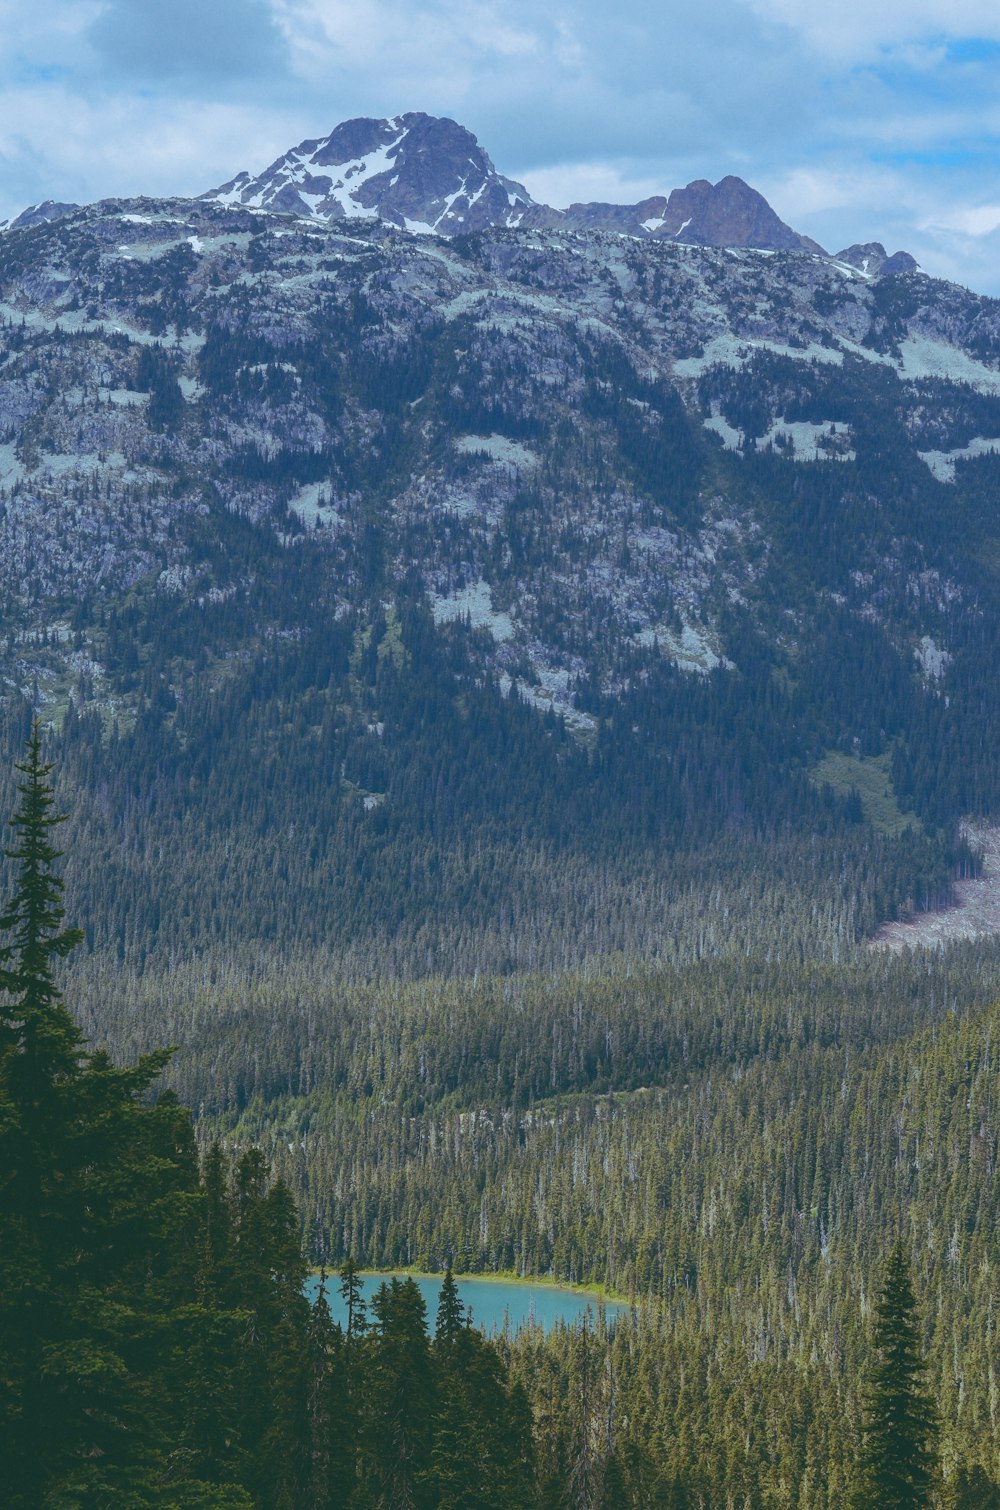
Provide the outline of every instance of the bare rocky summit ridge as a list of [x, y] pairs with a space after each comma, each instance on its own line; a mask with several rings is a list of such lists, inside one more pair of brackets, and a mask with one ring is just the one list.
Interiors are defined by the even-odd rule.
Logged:
[[79, 209], [80, 205], [74, 202], [66, 202], [47, 200], [37, 205], [30, 206], [11, 220], [9, 224], [11, 229], [20, 229], [42, 224], [65, 217]]
[[206, 201], [303, 215], [322, 220], [377, 218], [407, 230], [449, 236], [499, 227], [580, 231], [611, 231], [636, 237], [705, 246], [805, 251], [826, 256], [822, 246], [787, 226], [758, 191], [731, 174], [714, 185], [703, 179], [632, 205], [577, 202], [561, 210], [535, 202], [523, 185], [500, 174], [473, 134], [454, 121], [415, 112], [388, 119], [359, 118], [340, 123], [328, 137], [302, 142], [255, 177], [246, 171], [201, 197]]
[[567, 229], [593, 230], [615, 230], [625, 234], [693, 245], [780, 250], [803, 250], [825, 255], [823, 248], [807, 237], [802, 236], [783, 223], [761, 194], [737, 177], [728, 176], [713, 186], [708, 180], [696, 180], [666, 196], [655, 196], [630, 206], [600, 203], [572, 205], [547, 223]]
[[519, 224], [533, 202], [524, 187], [498, 173], [474, 136], [456, 122], [417, 112], [386, 120], [360, 118], [341, 123], [327, 138], [302, 142], [255, 178], [246, 172], [201, 197], [207, 200], [312, 216], [319, 219], [379, 218], [406, 230], [445, 234]]
[[869, 276], [878, 277], [899, 273], [919, 271], [918, 264], [911, 254], [904, 251], [898, 251], [890, 256], [883, 245], [877, 241], [863, 244], [855, 244], [837, 253], [835, 260], [853, 266]]

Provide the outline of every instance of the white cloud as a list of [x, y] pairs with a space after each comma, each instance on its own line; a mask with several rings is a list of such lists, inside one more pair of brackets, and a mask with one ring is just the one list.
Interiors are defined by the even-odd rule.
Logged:
[[[222, 103], [209, 105], [107, 96], [88, 101], [58, 82], [43, 92], [30, 88], [0, 90], [0, 217], [16, 213], [28, 203], [48, 197], [81, 201], [118, 195], [198, 193], [223, 181], [243, 165], [261, 167], [298, 138], [299, 125], [280, 113]], [[252, 143], [251, 162], [246, 164], [248, 142]], [[66, 122], [73, 121], [73, 130], [67, 133]]]
[[189, 88], [200, 80], [218, 88], [220, 84], [284, 72], [283, 36], [275, 24], [269, 0], [160, 0], [107, 0], [86, 35], [108, 79], [115, 76], [130, 83], [172, 80], [174, 87]]
[[918, 221], [919, 229], [933, 233], [946, 233], [956, 232], [965, 237], [981, 238], [989, 235], [1000, 227], [1000, 204], [980, 204], [968, 206], [955, 206], [938, 208], [925, 219]]
[[838, 63], [870, 62], [887, 52], [918, 59], [914, 44], [931, 44], [932, 52], [944, 38], [1000, 41], [1000, 9], [994, 0], [867, 0], [841, 0], [836, 6], [816, 4], [814, 0], [746, 0], [754, 13], [789, 27], [812, 47]]
[[1000, 293], [1000, 204], [984, 198], [974, 171], [956, 175], [951, 167], [927, 167], [919, 173], [895, 167], [854, 162], [851, 167], [828, 166], [762, 177], [758, 183], [781, 217], [835, 251], [854, 242], [881, 241], [890, 253], [901, 248], [910, 252], [927, 272], [985, 292]]
[[678, 185], [664, 183], [663, 178], [643, 177], [637, 178], [609, 163], [598, 161], [557, 165], [511, 174], [522, 182], [536, 201], [562, 209], [573, 203], [603, 202], [608, 203], [634, 203], [665, 192]]
[[875, 171], [860, 178], [857, 170], [816, 166], [799, 168], [774, 176], [766, 176], [758, 180], [757, 186], [784, 218], [793, 223], [812, 215], [839, 209], [862, 202], [871, 202], [888, 190], [890, 183], [895, 187], [896, 181], [892, 175]]
[[0, 0], [0, 96], [7, 84], [42, 87], [52, 79], [69, 76], [89, 52], [86, 39], [87, 31], [100, 16], [104, 0], [41, 0], [36, 4], [25, 4], [23, 0]]
[[275, 16], [291, 48], [296, 71], [304, 78], [317, 79], [336, 69], [382, 70], [390, 76], [405, 72], [412, 81], [423, 75], [430, 82], [457, 68], [460, 89], [467, 75], [492, 60], [511, 60], [534, 56], [544, 50], [538, 31], [509, 23], [502, 12], [483, 4], [433, 3], [416, 8], [399, 0], [272, 0]]

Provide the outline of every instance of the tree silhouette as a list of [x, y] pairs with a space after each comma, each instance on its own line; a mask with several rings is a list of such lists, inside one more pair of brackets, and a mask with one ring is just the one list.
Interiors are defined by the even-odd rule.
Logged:
[[50, 1095], [78, 1068], [83, 1037], [63, 1003], [53, 975], [52, 960], [66, 957], [83, 936], [79, 929], [61, 929], [64, 913], [61, 902], [63, 884], [52, 868], [61, 853], [51, 844], [50, 831], [64, 821], [64, 815], [53, 813], [54, 795], [47, 779], [52, 767], [42, 761], [40, 730], [36, 722], [32, 730], [24, 762], [15, 768], [26, 778], [17, 786], [22, 800], [11, 821], [19, 841], [4, 853], [18, 864], [16, 888], [11, 903], [0, 918], [0, 929], [14, 940], [0, 949], [0, 987], [7, 999], [0, 1009], [0, 1048], [8, 1065], [10, 1090], [24, 1126], [51, 1115]]
[[155, 1223], [166, 1228], [169, 1192], [174, 1182], [197, 1178], [189, 1120], [169, 1097], [149, 1110], [141, 1102], [170, 1053], [147, 1054], [132, 1069], [116, 1069], [104, 1053], [88, 1051], [55, 981], [52, 960], [66, 957], [83, 935], [63, 926], [62, 883], [53, 868], [59, 855], [50, 833], [64, 819], [57, 813], [36, 723], [21, 765], [20, 802], [11, 821], [18, 840], [5, 854], [18, 865], [13, 895], [0, 920], [9, 941], [0, 948], [0, 1380], [0, 1457], [5, 1469], [5, 1502], [17, 1507], [41, 1504], [52, 1487], [85, 1470], [96, 1492], [112, 1495], [123, 1474], [136, 1484], [153, 1463], [155, 1431], [140, 1392], [129, 1387], [129, 1362], [136, 1363], [146, 1336], [140, 1298]]
[[925, 1364], [921, 1354], [917, 1310], [905, 1255], [898, 1242], [888, 1258], [873, 1331], [874, 1354], [864, 1395], [865, 1431], [855, 1503], [858, 1510], [922, 1510], [928, 1505], [937, 1462], [935, 1444], [937, 1428], [936, 1411], [925, 1386]]

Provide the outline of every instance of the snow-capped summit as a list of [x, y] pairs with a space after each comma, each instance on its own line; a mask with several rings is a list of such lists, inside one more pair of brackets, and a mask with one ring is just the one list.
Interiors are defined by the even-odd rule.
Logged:
[[[574, 232], [607, 231], [634, 237], [713, 247], [800, 251], [826, 256], [822, 247], [783, 222], [761, 193], [731, 174], [714, 184], [703, 178], [635, 204], [575, 203], [561, 210], [534, 201], [523, 185], [499, 173], [472, 133], [452, 119], [413, 112], [387, 119], [357, 118], [340, 123], [327, 137], [301, 142], [256, 177], [247, 171], [200, 197], [205, 201], [334, 221], [355, 218], [380, 220], [412, 232], [450, 236], [493, 228], [556, 229]], [[837, 257], [873, 277], [917, 268], [906, 252], [889, 258], [879, 243], [849, 248]]]
[[302, 142], [255, 178], [246, 172], [201, 197], [212, 201], [287, 212], [328, 220], [360, 217], [381, 219], [411, 231], [449, 235], [494, 226], [516, 226], [533, 203], [524, 187], [498, 173], [472, 133], [450, 119], [413, 112], [390, 119], [357, 118], [339, 124], [328, 137]]
[[500, 174], [473, 134], [453, 120], [415, 112], [388, 119], [357, 118], [341, 123], [325, 138], [302, 142], [256, 177], [245, 171], [202, 199], [332, 220], [358, 217], [377, 218], [411, 231], [449, 235], [501, 226], [615, 231], [644, 239], [650, 237], [716, 246], [822, 250], [783, 223], [759, 193], [735, 176], [713, 185], [703, 179], [635, 205], [574, 204], [562, 211], [534, 202], [523, 185]]

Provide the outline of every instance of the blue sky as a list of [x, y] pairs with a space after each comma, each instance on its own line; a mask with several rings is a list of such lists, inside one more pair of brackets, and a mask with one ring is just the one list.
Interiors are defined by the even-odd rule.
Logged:
[[45, 198], [88, 200], [116, 194], [196, 192], [268, 163], [300, 139], [324, 135], [341, 119], [419, 109], [455, 117], [474, 131], [497, 165], [550, 204], [597, 198], [628, 201], [700, 178], [737, 173], [765, 193], [783, 218], [832, 250], [864, 239], [912, 251], [928, 271], [1000, 296], [1000, 5], [994, 0], [843, 0], [835, 8], [807, 0], [700, 0], [696, 6], [661, 0], [548, 0], [244, 0], [0, 0], [0, 217]]

